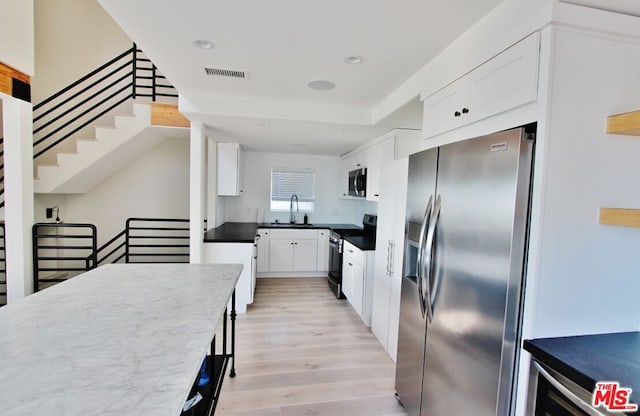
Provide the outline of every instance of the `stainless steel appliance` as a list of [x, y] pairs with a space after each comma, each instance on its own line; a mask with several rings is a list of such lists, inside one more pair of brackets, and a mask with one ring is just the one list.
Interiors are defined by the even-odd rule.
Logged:
[[[527, 415], [534, 415], [562, 416], [566, 415], [591, 416], [606, 416], [612, 414], [604, 410], [594, 408], [591, 404], [592, 392], [588, 391], [562, 375], [535, 360], [531, 360], [531, 368], [527, 409]], [[620, 415], [629, 413], [616, 413]]]
[[528, 216], [528, 206], [534, 126], [528, 126], [447, 145], [410, 156], [406, 222], [405, 261], [403, 275], [396, 375], [396, 393], [410, 415], [438, 416], [451, 415], [497, 416], [510, 415], [518, 348], [522, 288]]
[[342, 278], [343, 250], [344, 238], [351, 236], [367, 236], [375, 239], [377, 224], [377, 216], [370, 214], [364, 214], [363, 219], [363, 229], [351, 228], [336, 228], [332, 229], [329, 239], [329, 265], [328, 282], [329, 286], [338, 299], [347, 299], [342, 290]]
[[366, 184], [367, 168], [360, 168], [362, 169], [353, 170], [349, 172], [348, 183], [348, 195], [356, 197], [366, 197]]

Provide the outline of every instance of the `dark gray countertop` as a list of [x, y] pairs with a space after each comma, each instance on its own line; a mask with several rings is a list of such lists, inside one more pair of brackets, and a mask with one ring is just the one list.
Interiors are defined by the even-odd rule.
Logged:
[[627, 332], [605, 334], [550, 338], [544, 338], [524, 341], [524, 349], [539, 361], [570, 379], [590, 392], [594, 390], [596, 383], [600, 381], [616, 381], [620, 383], [621, 387], [632, 388], [631, 401], [636, 404], [640, 403], [640, 332]]
[[269, 223], [226, 222], [219, 227], [208, 230], [204, 236], [204, 242], [250, 243], [254, 242], [255, 236], [258, 228], [283, 229], [359, 229], [363, 228], [352, 224], [332, 224], [328, 223], [304, 225], [302, 224], [293, 224], [281, 223], [277, 224]]
[[365, 235], [361, 236], [345, 236], [344, 239], [352, 244], [361, 250], [367, 251], [371, 251], [375, 250], [376, 245], [376, 241], [375, 236], [368, 236]]

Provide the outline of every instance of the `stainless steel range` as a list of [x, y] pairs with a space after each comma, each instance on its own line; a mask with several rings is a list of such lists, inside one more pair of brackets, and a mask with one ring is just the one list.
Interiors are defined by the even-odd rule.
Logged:
[[329, 239], [330, 248], [329, 253], [329, 263], [328, 284], [338, 299], [344, 299], [346, 298], [342, 291], [342, 267], [344, 238], [351, 236], [361, 236], [366, 235], [375, 237], [377, 221], [377, 215], [364, 214], [363, 221], [363, 229], [347, 229], [338, 228], [332, 229]]

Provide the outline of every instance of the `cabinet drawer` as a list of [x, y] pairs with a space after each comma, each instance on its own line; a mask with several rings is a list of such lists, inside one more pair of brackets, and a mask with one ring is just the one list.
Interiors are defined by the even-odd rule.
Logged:
[[345, 241], [343, 251], [345, 258], [363, 267], [365, 263], [364, 258], [365, 253], [347, 241]]
[[271, 229], [269, 239], [288, 239], [292, 240], [301, 239], [299, 240], [308, 239], [318, 239], [318, 230], [311, 230], [289, 229]]

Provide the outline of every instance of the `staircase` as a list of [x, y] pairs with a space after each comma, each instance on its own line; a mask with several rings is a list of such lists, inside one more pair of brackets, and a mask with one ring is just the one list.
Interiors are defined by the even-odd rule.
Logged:
[[188, 129], [163, 126], [152, 124], [152, 112], [153, 108], [151, 104], [133, 103], [133, 116], [115, 116], [114, 127], [95, 127], [95, 138], [76, 138], [75, 152], [62, 151], [56, 154], [57, 163], [53, 165], [45, 164], [37, 165], [34, 186], [34, 193], [63, 193], [68, 194], [85, 193], [128, 164], [165, 140], [180, 137], [187, 137], [189, 133]]
[[[187, 135], [188, 129], [174, 127], [189, 127], [189, 122], [177, 112], [177, 105], [157, 104], [157, 100], [176, 100], [177, 93], [155, 66], [134, 44], [132, 48], [123, 52], [108, 62], [34, 106], [34, 193], [84, 193], [159, 143], [171, 137]], [[167, 109], [174, 112], [171, 122], [152, 122], [156, 108], [166, 115]], [[110, 127], [95, 127], [97, 123], [104, 123], [112, 119]], [[130, 108], [131, 115], [114, 115]]]

